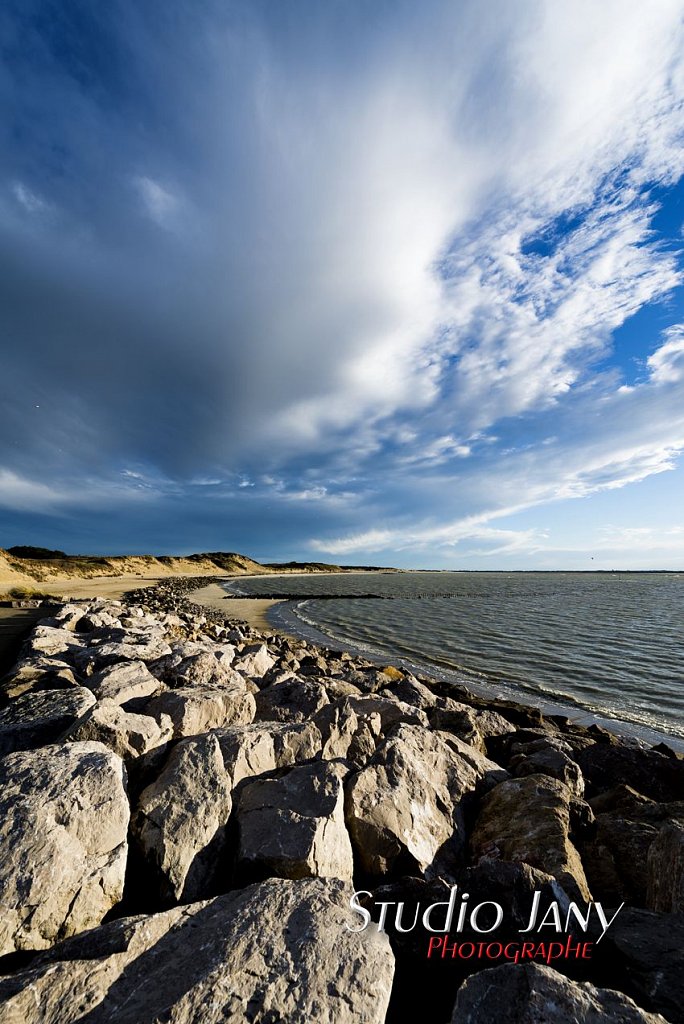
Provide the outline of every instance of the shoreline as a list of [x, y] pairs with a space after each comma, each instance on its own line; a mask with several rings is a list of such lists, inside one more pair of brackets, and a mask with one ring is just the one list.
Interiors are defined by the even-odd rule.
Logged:
[[[528, 956], [546, 962], [518, 966], [525, 992], [535, 978], [555, 1005], [562, 994], [564, 1019], [578, 1019], [573, 1008], [591, 1003], [603, 1020], [656, 1021], [640, 1004], [682, 1022], [679, 961], [664, 976], [662, 963], [684, 942], [682, 907], [684, 760], [663, 746], [655, 750], [515, 702], [488, 697], [391, 667], [235, 623], [218, 582], [179, 578], [132, 592], [123, 602], [99, 599], [50, 606], [1, 688], [0, 731], [4, 831], [0, 830], [0, 896], [9, 913], [0, 935], [0, 1011], [28, 1024], [77, 1024], [93, 1005], [104, 1021], [119, 1019], [122, 1004], [142, 1019], [203, 1020], [216, 991], [238, 993], [232, 1007], [262, 1007], [284, 1020], [327, 1019], [397, 1024], [405, 1019], [408, 990], [428, 990], [434, 1019], [458, 1021], [460, 992], [498, 985], [503, 999], [510, 999], [512, 950], [543, 897], [544, 926], [591, 955], [567, 964], [552, 953], [546, 930]], [[354, 913], [376, 923], [380, 906], [449, 905], [457, 891], [475, 907], [470, 922], [457, 925], [450, 947], [471, 951], [459, 959], [430, 959], [426, 921], [415, 933], [387, 914], [387, 928], [352, 927]], [[552, 907], [620, 908], [601, 927], [552, 916]], [[475, 921], [477, 909], [497, 906], [501, 917], [491, 928]], [[484, 932], [494, 931], [491, 954], [471, 956]], [[208, 589], [221, 610], [194, 603], [193, 594]]]
[[[635, 739], [650, 746], [663, 742], [678, 753], [684, 753], [684, 739], [661, 729], [611, 717], [607, 714], [584, 709], [563, 701], [561, 696], [557, 701], [516, 691], [515, 685], [505, 686], [494, 681], [475, 679], [465, 673], [442, 667], [426, 658], [424, 662], [412, 660], [394, 652], [368, 648], [329, 634], [319, 627], [301, 621], [290, 607], [300, 599], [294, 595], [293, 598], [260, 599], [256, 597], [239, 599], [248, 608], [250, 601], [264, 603], [252, 622], [244, 616], [255, 628], [261, 628], [256, 621], [265, 621], [266, 629], [292, 639], [301, 639], [338, 651], [346, 651], [352, 655], [366, 658], [379, 664], [391, 663], [432, 680], [464, 686], [483, 699], [503, 699], [528, 707], [536, 708], [547, 716], [564, 716], [577, 725], [586, 726], [596, 725], [623, 739]], [[243, 575], [241, 579], [260, 579], [258, 575]], [[285, 577], [292, 574], [275, 573], [270, 575]], [[315, 575], [338, 575], [333, 573]]]

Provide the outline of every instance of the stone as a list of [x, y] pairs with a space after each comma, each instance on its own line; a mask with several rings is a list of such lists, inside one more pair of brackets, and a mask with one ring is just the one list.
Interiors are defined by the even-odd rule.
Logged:
[[82, 647], [80, 639], [74, 636], [73, 632], [67, 629], [42, 625], [37, 625], [26, 641], [23, 650], [25, 656], [42, 655], [51, 656], [67, 654]]
[[606, 983], [625, 992], [649, 1010], [659, 1013], [672, 1024], [680, 1024], [683, 1019], [682, 1008], [684, 1004], [684, 913], [666, 914], [625, 906], [620, 912], [600, 945], [602, 970]]
[[86, 741], [90, 740], [103, 743], [127, 762], [169, 742], [173, 736], [173, 724], [169, 716], [162, 714], [156, 719], [148, 715], [129, 712], [125, 710], [114, 701], [105, 699], [92, 706], [61, 735], [61, 742]]
[[120, 705], [132, 699], [151, 696], [161, 689], [159, 680], [155, 678], [149, 670], [145, 662], [139, 660], [116, 664], [91, 677], [88, 681], [88, 687], [99, 700], [108, 699]]
[[522, 779], [510, 779], [499, 784], [484, 797], [471, 839], [472, 856], [527, 863], [555, 877], [571, 897], [591, 901], [591, 896], [580, 855], [570, 838], [571, 830], [575, 822], [590, 822], [593, 818], [590, 808], [576, 799], [563, 783], [546, 775], [532, 775]]
[[255, 697], [244, 689], [226, 688], [185, 687], [170, 690], [152, 698], [145, 706], [145, 713], [154, 716], [167, 715], [172, 719], [175, 738], [201, 734], [215, 728], [232, 724], [247, 724], [253, 720], [256, 708]]
[[0, 760], [0, 903], [4, 911], [0, 917], [0, 955], [18, 950], [44, 949], [60, 938], [94, 927], [122, 897], [127, 853], [128, 806], [122, 760], [100, 743], [86, 742], [43, 747], [39, 750], [10, 754]]
[[346, 811], [347, 824], [360, 865], [371, 876], [383, 875], [396, 869], [409, 873], [422, 872], [429, 878], [441, 873], [446, 878], [453, 877], [465, 850], [464, 799], [474, 792], [481, 777], [476, 769], [448, 746], [440, 736], [420, 727], [401, 724], [390, 738], [381, 743], [367, 766], [351, 778], [347, 788]]
[[315, 717], [315, 722], [321, 733], [322, 740], [321, 757], [325, 759], [345, 758], [360, 768], [364, 766], [375, 751], [378, 739], [381, 733], [381, 717], [376, 711], [358, 715], [346, 699], [325, 706]]
[[25, 692], [0, 709], [0, 756], [11, 752], [30, 749], [53, 742], [75, 721], [95, 703], [95, 698], [88, 688], [73, 686], [65, 689], [54, 689]]
[[585, 779], [587, 796], [591, 797], [611, 789], [628, 780], [630, 787], [647, 797], [661, 803], [681, 799], [684, 792], [684, 761], [672, 758], [651, 749], [644, 749], [615, 741], [611, 743], [595, 743], [575, 752], [575, 758], [581, 769]]
[[156, 674], [168, 685], [175, 687], [185, 687], [196, 686], [204, 688], [237, 687], [244, 689], [244, 680], [227, 662], [223, 662], [212, 652], [206, 650], [193, 653], [177, 660], [178, 655], [166, 659], [166, 663], [161, 673]]
[[84, 936], [59, 944], [30, 968], [0, 982], [0, 1021], [32, 1024], [140, 1024], [163, 1021], [167, 1024], [224, 1024], [232, 1022], [343, 1024], [385, 1024], [395, 963], [387, 936], [370, 929], [360, 933], [350, 931], [358, 921], [349, 908], [350, 888], [341, 881], [318, 879], [291, 880], [273, 879], [204, 902], [176, 908], [154, 915], [113, 921]]
[[427, 716], [420, 710], [403, 701], [397, 699], [387, 698], [380, 695], [364, 695], [359, 697], [349, 696], [345, 706], [352, 710], [360, 717], [372, 714], [379, 714], [382, 732], [386, 733], [395, 725], [402, 723], [428, 729], [429, 723]]
[[80, 681], [68, 663], [57, 657], [53, 658], [38, 656], [19, 661], [0, 685], [0, 691], [6, 700], [13, 700], [17, 697], [29, 691], [36, 692], [49, 689], [67, 689], [71, 687], [80, 685]]
[[619, 992], [604, 988], [598, 988], [589, 983], [573, 981], [548, 966], [536, 964], [504, 964], [475, 974], [466, 980], [459, 990], [451, 1019], [452, 1024], [481, 1024], [485, 1021], [495, 1021], [499, 1024], [601, 1024], [608, 1020], [618, 1021], [622, 1024], [667, 1024], [664, 1018], [641, 1009], [633, 1000]]
[[584, 795], [584, 781], [581, 770], [577, 764], [564, 751], [550, 745], [545, 748], [528, 753], [518, 753], [509, 764], [509, 769], [515, 777], [523, 777], [534, 774], [545, 774], [560, 779], [574, 795], [580, 798]]
[[316, 876], [351, 880], [353, 872], [353, 857], [351, 843], [345, 826], [343, 782], [348, 770], [343, 762], [322, 761], [294, 767], [275, 777], [245, 781], [237, 792], [236, 815], [238, 830], [238, 866], [247, 877], [272, 875], [296, 879]]
[[133, 642], [131, 635], [127, 633], [128, 640], [124, 641], [102, 643], [97, 645], [91, 645], [73, 653], [73, 661], [79, 669], [89, 675], [101, 670], [106, 667], [120, 662], [141, 660], [147, 663], [152, 662], [172, 652], [169, 645], [162, 637], [153, 637], [149, 639], [141, 638], [140, 642]]
[[225, 843], [225, 830], [232, 806], [232, 780], [225, 767], [218, 740], [212, 733], [195, 738], [183, 740], [174, 747], [157, 780], [142, 792], [132, 820], [132, 834], [158, 884], [160, 897], [164, 902], [193, 901], [211, 894], [210, 887], [217, 876]]
[[255, 720], [260, 721], [270, 720], [292, 722], [301, 722], [309, 720], [323, 707], [330, 702], [325, 689], [321, 684], [306, 680], [295, 679], [285, 681], [268, 687], [260, 691], [256, 696], [256, 711]]
[[262, 678], [276, 663], [265, 644], [253, 644], [246, 646], [234, 656], [232, 667], [248, 678]]
[[684, 913], [684, 826], [678, 822], [671, 822], [661, 827], [647, 853], [647, 872], [646, 903], [649, 909], [673, 913]]

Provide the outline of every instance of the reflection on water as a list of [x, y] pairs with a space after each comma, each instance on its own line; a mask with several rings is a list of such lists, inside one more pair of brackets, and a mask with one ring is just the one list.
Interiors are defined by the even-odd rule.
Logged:
[[[682, 633], [684, 573], [472, 573], [422, 572], [418, 573], [307, 576], [245, 579], [229, 588], [253, 595], [276, 592], [306, 598], [286, 608], [303, 627], [316, 627], [334, 641], [359, 649], [401, 657], [428, 669], [433, 666], [491, 684], [511, 696], [547, 699], [684, 738], [684, 637]], [[315, 594], [340, 595], [338, 600], [315, 600]], [[356, 596], [374, 594], [378, 599]]]

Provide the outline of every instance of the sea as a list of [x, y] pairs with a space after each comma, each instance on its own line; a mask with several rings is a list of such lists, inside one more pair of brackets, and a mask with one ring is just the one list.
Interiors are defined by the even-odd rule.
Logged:
[[684, 750], [684, 573], [496, 572], [427, 572], [410, 571], [251, 577], [229, 582], [225, 588], [234, 595], [287, 597], [268, 611], [272, 626], [307, 640], [466, 685], [478, 693], [535, 705], [550, 713], [564, 714], [585, 724], [595, 722], [653, 744], [664, 740], [677, 750]]

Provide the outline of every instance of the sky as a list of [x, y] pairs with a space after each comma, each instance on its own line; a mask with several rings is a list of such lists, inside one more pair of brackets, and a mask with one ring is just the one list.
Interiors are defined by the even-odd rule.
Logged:
[[109, 0], [6, 0], [0, 14], [0, 546], [34, 544], [82, 553], [240, 551], [265, 560], [296, 559], [451, 569], [684, 569], [684, 3], [680, 0], [420, 0]]

